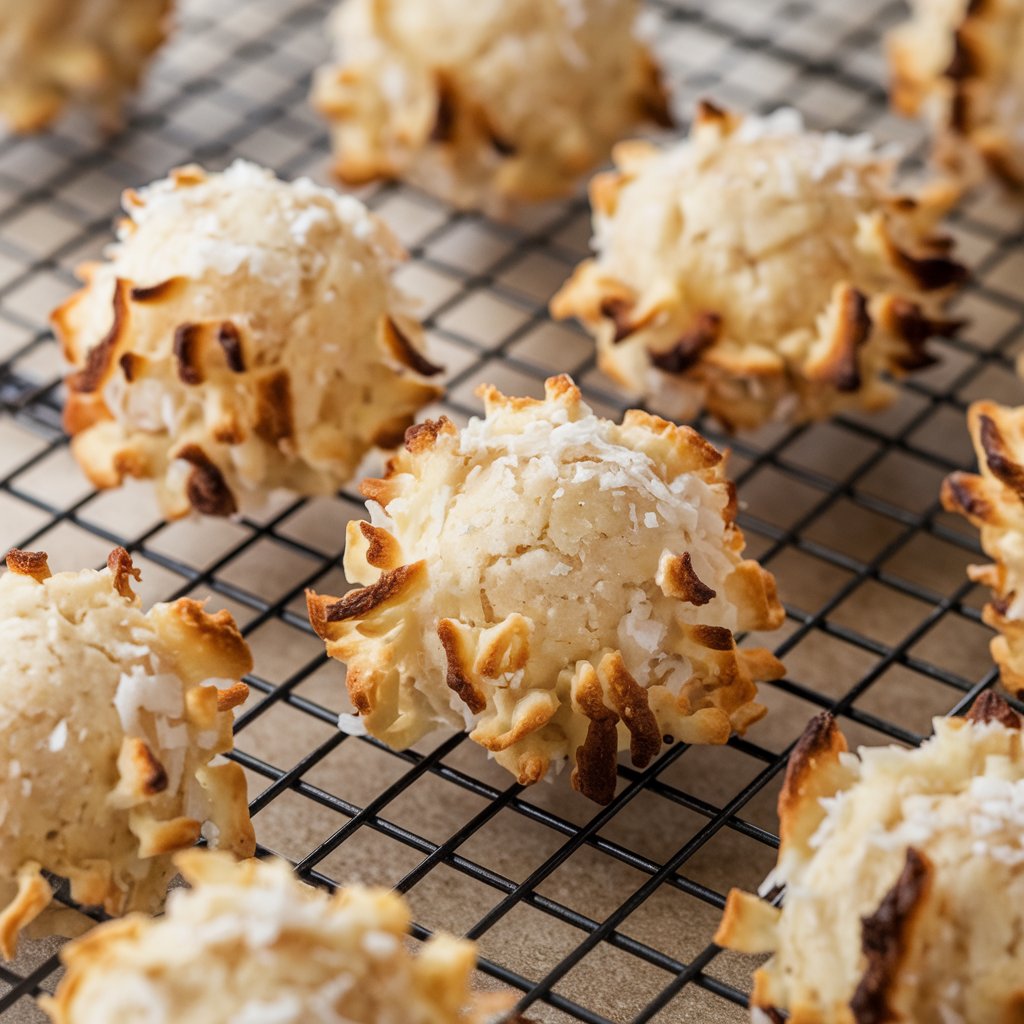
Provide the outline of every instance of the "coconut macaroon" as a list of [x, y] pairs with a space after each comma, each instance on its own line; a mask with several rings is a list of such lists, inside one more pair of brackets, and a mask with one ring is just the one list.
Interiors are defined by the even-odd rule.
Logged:
[[[0, 955], [13, 957], [20, 932], [47, 910], [53, 895], [43, 871], [68, 878], [73, 900], [116, 915], [132, 909], [157, 910], [174, 871], [169, 854], [194, 844], [203, 835], [214, 845], [240, 856], [250, 856], [255, 846], [241, 767], [215, 757], [232, 748], [232, 708], [246, 699], [248, 690], [238, 678], [252, 667], [248, 649], [229, 613], [207, 614], [200, 602], [184, 599], [143, 612], [130, 584], [140, 577], [125, 549], [112, 551], [105, 571], [50, 574], [45, 554], [11, 550], [0, 584], [0, 830]], [[56, 913], [35, 923], [43, 934], [61, 927]]]
[[116, 487], [126, 475], [154, 479], [165, 515], [178, 518], [193, 509], [212, 515], [229, 515], [280, 487], [304, 494], [330, 493], [348, 479], [370, 447], [398, 445], [416, 410], [440, 393], [428, 379], [440, 371], [422, 354], [423, 332], [391, 276], [404, 253], [389, 229], [358, 201], [301, 179], [288, 184], [251, 163], [237, 162], [222, 174], [210, 174], [192, 165], [145, 189], [124, 193], [125, 217], [106, 261], [79, 270], [87, 285], [54, 313], [54, 323], [74, 372], [69, 378], [65, 422], [75, 456], [96, 487]]
[[504, 1017], [515, 1001], [511, 994], [473, 992], [470, 982], [477, 958], [473, 942], [437, 933], [411, 954], [407, 938], [412, 918], [403, 898], [387, 890], [349, 887], [332, 895], [299, 882], [284, 861], [236, 863], [223, 855], [196, 850], [177, 855], [176, 863], [193, 889], [172, 892], [165, 916], [155, 921], [139, 915], [103, 925], [61, 951], [67, 971], [53, 998], [40, 1000], [54, 1024], [104, 1024], [142, 1020], [150, 1024], [223, 1024], [228, 1021], [274, 1024], [385, 1024], [478, 1024]]
[[752, 1002], [757, 1020], [782, 1021], [782, 1012], [799, 1024], [881, 1024], [890, 1020], [950, 1024], [1013, 1024], [1024, 1018], [1024, 770], [1021, 718], [996, 694], [981, 695], [967, 719], [936, 719], [934, 737], [917, 750], [897, 747], [863, 748], [852, 756], [834, 720], [827, 713], [813, 720], [791, 756], [780, 801], [781, 841], [778, 864], [762, 891], [785, 885], [782, 908], [735, 890], [730, 894], [716, 942], [741, 952], [774, 954], [755, 975]]
[[923, 115], [934, 129], [936, 156], [945, 167], [970, 184], [991, 173], [1016, 189], [1024, 186], [1024, 0], [911, 0], [912, 18], [892, 32], [888, 41], [894, 106], [907, 115]]
[[348, 184], [361, 184], [380, 177], [403, 177], [459, 206], [505, 214], [517, 202], [549, 199], [569, 192], [581, 175], [605, 158], [612, 144], [644, 120], [666, 127], [672, 123], [658, 70], [646, 46], [636, 37], [637, 0], [446, 0], [345, 0], [332, 21], [337, 53], [336, 64], [322, 69], [315, 81], [313, 102], [331, 121], [338, 176]]
[[71, 102], [94, 108], [103, 122], [111, 128], [118, 126], [124, 95], [135, 88], [152, 52], [164, 41], [172, 5], [170, 0], [59, 0], [0, 0], [0, 118], [15, 132], [34, 132], [47, 126]]
[[690, 139], [663, 151], [646, 142], [626, 142], [615, 148], [616, 171], [597, 175], [591, 186], [597, 256], [583, 263], [552, 301], [552, 313], [559, 318], [577, 316], [596, 338], [601, 368], [624, 387], [652, 398], [661, 412], [690, 419], [704, 407], [729, 428], [755, 427], [771, 419], [798, 421], [821, 418], [845, 409], [886, 406], [896, 392], [883, 378], [930, 364], [926, 341], [957, 326], [941, 318], [943, 303], [966, 273], [950, 256], [951, 240], [936, 233], [936, 225], [950, 198], [937, 187], [913, 197], [892, 192], [894, 160], [876, 147], [870, 137], [806, 131], [797, 112], [783, 109], [766, 118], [739, 117], [705, 102], [699, 105]]
[[783, 667], [766, 649], [738, 649], [733, 632], [777, 628], [785, 617], [771, 575], [741, 555], [745, 539], [735, 523], [736, 501], [721, 455], [696, 432], [634, 410], [619, 425], [594, 415], [569, 377], [548, 379], [545, 400], [506, 397], [490, 386], [481, 389], [487, 414], [460, 430], [445, 418], [414, 427], [383, 479], [363, 481], [372, 521], [349, 523], [344, 564], [347, 577], [361, 587], [339, 598], [308, 594], [310, 618], [331, 656], [346, 662], [348, 691], [359, 717], [342, 725], [365, 730], [396, 748], [406, 747], [438, 725], [463, 727], [524, 785], [571, 759], [573, 786], [595, 801], [608, 802], [615, 792], [617, 751], [629, 748], [633, 763], [642, 768], [660, 751], [664, 736], [689, 743], [723, 743], [763, 716], [755, 682], [780, 677]]
[[978, 401], [968, 409], [968, 423], [980, 470], [979, 475], [956, 471], [947, 477], [942, 486], [942, 503], [947, 510], [961, 514], [979, 529], [982, 548], [995, 562], [989, 565], [969, 567], [969, 575], [975, 581], [991, 588], [993, 597], [983, 610], [984, 621], [1000, 633], [991, 642], [992, 657], [1000, 667], [1002, 682], [1008, 689], [1024, 700], [1024, 407], [1008, 408], [989, 401]]

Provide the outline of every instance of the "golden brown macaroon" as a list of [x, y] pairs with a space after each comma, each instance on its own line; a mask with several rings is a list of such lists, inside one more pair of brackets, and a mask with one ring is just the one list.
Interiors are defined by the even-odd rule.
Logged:
[[941, 164], [967, 184], [975, 183], [989, 173], [1016, 189], [1024, 187], [1024, 0], [911, 0], [912, 18], [892, 32], [887, 43], [892, 74], [892, 99], [896, 108], [907, 115], [923, 116], [933, 129], [936, 156]]
[[135, 89], [153, 51], [165, 40], [173, 0], [0, 0], [0, 118], [15, 132], [33, 132], [47, 127], [69, 103], [94, 108], [102, 122], [111, 129], [119, 126], [124, 95]]
[[722, 455], [694, 431], [633, 410], [618, 424], [594, 415], [568, 376], [549, 378], [544, 399], [511, 398], [484, 386], [485, 417], [460, 430], [445, 418], [413, 427], [384, 479], [363, 481], [372, 520], [349, 523], [344, 564], [348, 579], [360, 587], [339, 598], [308, 594], [310, 618], [331, 656], [346, 663], [349, 695], [360, 716], [345, 728], [360, 728], [400, 749], [440, 725], [463, 728], [522, 784], [534, 783], [569, 760], [576, 789], [601, 803], [615, 794], [617, 751], [629, 749], [633, 764], [643, 768], [658, 754], [665, 736], [689, 743], [723, 743], [763, 716], [756, 683], [781, 676], [782, 666], [765, 648], [737, 648], [734, 632], [775, 629], [784, 618], [772, 575], [742, 556], [745, 540], [735, 521], [736, 501]]
[[942, 503], [947, 510], [961, 514], [979, 529], [982, 548], [995, 564], [969, 567], [970, 578], [991, 588], [993, 595], [983, 612], [984, 621], [1000, 633], [991, 642], [992, 657], [1000, 667], [1002, 682], [1007, 689], [1024, 699], [1024, 407], [1010, 408], [987, 401], [973, 403], [968, 412], [968, 423], [981, 474], [954, 472], [943, 482]]
[[71, 366], [64, 420], [77, 460], [96, 487], [117, 487], [126, 476], [154, 479], [163, 512], [172, 519], [194, 511], [226, 516], [261, 503], [277, 487], [306, 495], [330, 493], [347, 481], [372, 446], [396, 446], [419, 408], [441, 393], [430, 379], [442, 371], [423, 355], [423, 330], [391, 275], [405, 254], [387, 226], [356, 199], [318, 186], [308, 179], [285, 182], [252, 163], [238, 161], [222, 173], [210, 174], [195, 166], [177, 169], [169, 178], [123, 196], [126, 213], [106, 260], [79, 269], [87, 284], [52, 315]]
[[935, 719], [935, 735], [918, 749], [895, 747], [860, 748], [858, 757], [850, 753], [834, 720], [826, 713], [813, 720], [791, 756], [779, 805], [781, 840], [778, 864], [761, 892], [785, 885], [781, 907], [733, 889], [715, 941], [734, 950], [773, 956], [755, 975], [752, 1005], [757, 1021], [781, 1021], [783, 1011], [794, 1024], [1016, 1024], [1024, 1019], [1024, 760], [1020, 716], [994, 692], [980, 695], [967, 719]]
[[[232, 748], [232, 708], [245, 700], [248, 690], [238, 679], [251, 668], [250, 652], [226, 610], [210, 616], [199, 602], [184, 598], [143, 612], [131, 586], [140, 576], [124, 548], [112, 551], [106, 570], [51, 574], [44, 553], [13, 550], [7, 556], [8, 572], [0, 577], [0, 831], [0, 955], [13, 957], [20, 932], [48, 909], [53, 895], [43, 871], [68, 878], [76, 903], [101, 906], [108, 914], [159, 909], [174, 871], [169, 855], [206, 837], [211, 844], [240, 856], [250, 856], [255, 846], [241, 767], [216, 757]], [[37, 921], [37, 933], [61, 928], [55, 916]]]
[[581, 176], [606, 157], [612, 144], [646, 120], [668, 128], [672, 123], [658, 69], [647, 47], [636, 37], [637, 0], [443, 0], [347, 0], [339, 6], [332, 25], [338, 55], [335, 65], [322, 69], [315, 81], [313, 103], [330, 119], [338, 176], [348, 184], [361, 184], [379, 177], [404, 177], [460, 207], [479, 208], [504, 216], [515, 203], [548, 199], [568, 193]]
[[167, 913], [157, 921], [138, 915], [103, 925], [61, 951], [67, 971], [54, 996], [42, 1002], [54, 1024], [224, 1024], [229, 1021], [250, 1024], [477, 1024], [504, 1019], [515, 1000], [511, 993], [475, 993], [470, 986], [477, 953], [472, 942], [437, 933], [411, 954], [407, 940], [412, 917], [405, 901], [395, 892], [352, 886], [332, 895], [299, 882], [285, 862], [250, 860], [239, 864], [221, 855], [196, 850], [177, 855], [175, 862], [193, 888], [176, 890], [169, 898]]
[[706, 102], [699, 105], [690, 138], [664, 150], [645, 142], [621, 143], [613, 153], [618, 170], [598, 175], [591, 183], [596, 255], [580, 265], [550, 304], [555, 318], [577, 317], [596, 339], [600, 368], [624, 388], [649, 397], [659, 412], [687, 420], [705, 408], [729, 428], [754, 428], [770, 420], [814, 421], [844, 410], [885, 407], [897, 393], [887, 379], [930, 364], [927, 340], [957, 328], [941, 312], [966, 273], [952, 257], [951, 240], [936, 229], [952, 195], [937, 186], [913, 196], [893, 190], [894, 158], [878, 149], [870, 136], [807, 131], [798, 112], [782, 109], [765, 118], [736, 116]]

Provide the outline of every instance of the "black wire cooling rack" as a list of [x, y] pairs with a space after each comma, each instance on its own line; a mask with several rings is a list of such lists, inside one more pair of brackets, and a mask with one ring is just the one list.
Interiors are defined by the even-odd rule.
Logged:
[[[755, 887], [775, 860], [774, 805], [786, 753], [812, 714], [830, 708], [854, 742], [919, 743], [935, 714], [957, 713], [994, 680], [979, 610], [983, 597], [965, 580], [964, 565], [978, 554], [973, 532], [941, 511], [936, 496], [944, 473], [972, 462], [962, 414], [975, 397], [1022, 401], [1012, 362], [1024, 340], [1024, 207], [992, 193], [974, 198], [953, 218], [952, 230], [976, 278], [956, 310], [973, 321], [962, 339], [937, 342], [940, 364], [908, 381], [891, 410], [798, 429], [776, 427], [730, 440], [699, 424], [717, 443], [730, 445], [750, 549], [776, 574], [788, 613], [785, 629], [767, 640], [787, 662], [787, 679], [762, 688], [770, 717], [724, 749], [672, 747], [644, 772], [621, 765], [618, 794], [599, 809], [571, 793], [565, 779], [523, 791], [461, 735], [437, 737], [402, 754], [336, 730], [337, 713], [346, 708], [340, 667], [327, 661], [303, 614], [304, 587], [338, 593], [345, 521], [361, 511], [354, 491], [315, 501], [279, 501], [261, 516], [233, 522], [162, 523], [145, 486], [98, 496], [82, 481], [60, 431], [60, 361], [45, 316], [72, 288], [71, 268], [107, 242], [119, 192], [193, 159], [217, 168], [238, 155], [327, 181], [326, 131], [306, 103], [311, 66], [325, 58], [326, 0], [188, 0], [122, 136], [98, 142], [87, 120], [66, 119], [51, 134], [0, 143], [0, 545], [46, 549], [59, 569], [102, 564], [110, 545], [127, 545], [144, 571], [143, 600], [207, 595], [238, 617], [257, 658], [251, 700], [239, 715], [236, 759], [246, 768], [260, 848], [290, 858], [305, 879], [328, 887], [354, 879], [399, 887], [413, 903], [418, 938], [441, 927], [479, 940], [482, 983], [516, 988], [529, 1015], [539, 1021], [719, 1022], [744, 1020], [752, 960], [719, 951], [710, 941], [729, 886]], [[402, 283], [421, 297], [435, 352], [448, 366], [447, 414], [460, 421], [478, 409], [472, 389], [485, 379], [512, 393], [537, 393], [549, 371], [572, 371], [600, 412], [618, 416], [624, 405], [595, 370], [590, 341], [545, 317], [546, 300], [586, 251], [590, 218], [583, 198], [529, 213], [515, 228], [452, 212], [415, 190], [389, 185], [362, 194], [395, 227], [412, 252]], [[920, 130], [887, 113], [880, 36], [904, 13], [890, 1], [658, 0], [647, 12], [682, 114], [703, 93], [748, 110], [796, 105], [814, 126], [873, 131], [922, 155]], [[56, 941], [26, 945], [15, 964], [0, 967], [0, 1018], [9, 1023], [42, 1019], [31, 998], [57, 978]]]

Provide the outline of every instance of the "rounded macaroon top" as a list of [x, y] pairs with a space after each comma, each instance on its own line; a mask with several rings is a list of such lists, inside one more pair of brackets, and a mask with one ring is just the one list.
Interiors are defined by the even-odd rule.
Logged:
[[670, 126], [671, 118], [655, 62], [636, 34], [639, 8], [634, 0], [486, 0], [468, 6], [455, 0], [441, 0], [426, 7], [414, 0], [355, 1], [342, 4], [333, 22], [339, 63], [320, 72], [314, 91], [315, 102], [334, 124], [338, 154], [337, 170], [342, 179], [356, 184], [378, 176], [404, 176], [462, 206], [480, 206], [501, 215], [511, 201], [532, 201], [562, 194], [626, 132], [643, 119]]
[[423, 356], [423, 331], [392, 274], [405, 253], [386, 225], [356, 200], [304, 179], [286, 183], [265, 169], [239, 160], [222, 173], [209, 174], [195, 165], [177, 169], [165, 180], [124, 194], [125, 217], [103, 263], [87, 264], [79, 272], [87, 284], [52, 315], [74, 373], [69, 377], [65, 421], [76, 457], [97, 487], [117, 486], [126, 475], [154, 478], [165, 514], [173, 519], [192, 511], [228, 516], [279, 487], [307, 494], [330, 493], [346, 481], [371, 446], [397, 444], [417, 409], [440, 393], [427, 379], [442, 371]]
[[363, 482], [372, 521], [349, 525], [345, 561], [347, 576], [364, 587], [338, 600], [310, 595], [311, 619], [333, 655], [348, 663], [347, 683], [364, 727], [394, 745], [405, 746], [438, 724], [463, 726], [524, 782], [537, 781], [555, 763], [574, 758], [576, 787], [597, 799], [609, 799], [615, 784], [615, 755], [618, 744], [631, 745], [635, 763], [648, 763], [666, 735], [693, 742], [722, 742], [761, 716], [754, 680], [777, 675], [778, 665], [764, 650], [737, 650], [732, 632], [777, 627], [782, 617], [771, 576], [741, 556], [744, 540], [734, 521], [735, 501], [721, 455], [694, 431], [633, 410], [620, 425], [594, 415], [567, 376], [549, 379], [544, 400], [507, 398], [493, 388], [483, 388], [486, 414], [460, 431], [444, 418], [412, 429], [384, 479]]
[[753, 1006], [824, 1024], [856, 1024], [893, 1019], [996, 1022], [1012, 1019], [1021, 1008], [1024, 950], [1010, 938], [1024, 925], [1024, 756], [1020, 716], [993, 692], [980, 696], [967, 719], [935, 719], [935, 735], [916, 750], [896, 747], [863, 748], [853, 757], [835, 723], [827, 714], [813, 721], [792, 755], [780, 801], [781, 843], [778, 866], [762, 886], [762, 893], [784, 884], [782, 911], [734, 890], [716, 941], [749, 952], [774, 952], [774, 958], [755, 975]]
[[597, 208], [594, 243], [603, 271], [613, 276], [679, 281], [683, 299], [718, 313], [729, 335], [745, 347], [774, 349], [782, 338], [798, 330], [813, 330], [837, 280], [865, 275], [867, 258], [855, 248], [858, 217], [875, 209], [891, 175], [893, 162], [868, 135], [806, 132], [798, 112], [785, 108], [766, 118], [747, 118], [726, 135], [711, 115], [698, 124], [692, 139], [654, 156], [645, 143], [624, 145], [617, 154], [627, 175], [635, 164], [638, 176], [620, 190], [610, 211]]
[[373, 287], [377, 278], [384, 281], [405, 254], [388, 227], [356, 198], [319, 186], [307, 177], [285, 182], [268, 169], [244, 160], [237, 160], [221, 173], [210, 173], [195, 164], [179, 168], [166, 178], [124, 194], [126, 217], [119, 223], [117, 244], [108, 251], [120, 275], [143, 289], [179, 276], [201, 280], [214, 276], [230, 277], [240, 271], [295, 300], [319, 276], [347, 265], [355, 276], [367, 276], [361, 287]]
[[923, 346], [931, 334], [954, 326], [936, 318], [942, 300], [965, 274], [949, 257], [949, 242], [932, 231], [948, 199], [938, 188], [914, 198], [892, 192], [895, 158], [868, 136], [808, 131], [797, 111], [783, 109], [763, 118], [739, 117], [705, 102], [699, 106], [690, 138], [663, 151], [646, 142], [622, 143], [615, 150], [616, 171], [598, 175], [592, 183], [596, 257], [582, 264], [551, 303], [556, 317], [578, 316], [597, 336], [602, 368], [628, 387], [652, 395], [686, 417], [705, 405], [727, 425], [753, 426], [770, 417], [815, 418], [843, 404], [879, 404], [889, 394], [879, 374], [901, 372], [929, 361]]
[[411, 954], [408, 943], [411, 915], [405, 902], [394, 892], [353, 886], [331, 895], [298, 882], [287, 863], [251, 860], [238, 864], [218, 854], [192, 850], [175, 860], [192, 889], [173, 892], [165, 916], [153, 921], [137, 915], [101, 926], [62, 950], [67, 971], [54, 996], [43, 1003], [54, 1024], [106, 1024], [110, 1021], [144, 1018], [152, 1024], [221, 1024], [228, 1020], [260, 1024], [476, 1024], [504, 1017], [515, 999], [508, 994], [472, 992], [470, 985], [476, 957], [473, 942], [436, 934]]
[[103, 905], [108, 913], [158, 908], [172, 871], [166, 854], [197, 842], [201, 831], [214, 844], [240, 854], [251, 854], [254, 839], [245, 800], [245, 780], [238, 765], [209, 763], [232, 746], [232, 707], [244, 700], [248, 691], [238, 678], [252, 667], [248, 649], [228, 612], [208, 615], [200, 603], [184, 599], [143, 612], [130, 586], [139, 575], [124, 549], [115, 549], [105, 571], [50, 574], [45, 554], [13, 551], [7, 555], [8, 570], [0, 579], [0, 822], [6, 837], [0, 855], [0, 953], [11, 956], [20, 930], [47, 907], [52, 894], [39, 869], [69, 878], [76, 902]]

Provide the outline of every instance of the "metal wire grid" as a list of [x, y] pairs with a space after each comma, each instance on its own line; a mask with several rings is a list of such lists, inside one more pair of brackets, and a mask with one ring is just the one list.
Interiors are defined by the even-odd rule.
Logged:
[[[776, 652], [790, 665], [787, 678], [764, 689], [773, 714], [749, 736], [715, 752], [675, 745], [644, 772], [622, 765], [616, 800], [597, 810], [555, 786], [524, 791], [486, 763], [460, 733], [400, 754], [336, 731], [342, 681], [310, 634], [299, 600], [306, 585], [337, 592], [344, 519], [360, 513], [354, 490], [329, 501], [284, 501], [236, 524], [163, 524], [142, 489], [100, 497], [79, 482], [60, 430], [59, 364], [44, 314], [72, 285], [69, 268], [106, 241], [119, 187], [143, 182], [190, 158], [216, 166], [241, 153], [289, 174], [324, 176], [327, 140], [305, 103], [310, 65], [321, 58], [326, 0], [194, 0], [184, 3], [179, 34], [161, 57], [124, 137], [98, 145], [85, 122], [66, 121], [51, 135], [0, 144], [0, 543], [47, 549], [60, 567], [100, 562], [110, 544], [125, 543], [144, 569], [147, 601], [208, 594], [235, 611], [256, 653], [255, 699], [238, 717], [236, 759], [247, 769], [260, 847], [290, 856], [303, 878], [328, 887], [374, 871], [413, 899], [417, 938], [440, 926], [480, 940], [483, 974], [524, 993], [520, 1007], [542, 1021], [742, 1020], [751, 964], [721, 952], [709, 942], [728, 884], [754, 885], [774, 859], [772, 802], [787, 751], [814, 710], [831, 708], [854, 738], [919, 743], [932, 713], [959, 712], [993, 679], [975, 593], [962, 568], [978, 552], [974, 536], [941, 513], [936, 498], [940, 476], [970, 461], [962, 418], [967, 402], [981, 394], [1021, 401], [1011, 362], [1023, 340], [1022, 211], [996, 196], [980, 197], [958, 213], [953, 229], [977, 276], [961, 306], [976, 322], [965, 341], [941, 341], [942, 365], [909, 381], [893, 411], [806, 428], [773, 428], [730, 440], [699, 424], [716, 441], [731, 444], [750, 548], [778, 575], [789, 618]], [[365, 193], [411, 246], [406, 285], [423, 295], [433, 344], [449, 366], [447, 413], [460, 420], [477, 410], [471, 390], [483, 379], [532, 394], [550, 369], [572, 371], [600, 411], [616, 413], [624, 406], [595, 371], [590, 344], [578, 332], [546, 322], [545, 300], [584, 252], [589, 215], [581, 198], [531, 215], [514, 229], [451, 212], [412, 190], [389, 185]], [[886, 114], [878, 36], [901, 12], [894, 2], [730, 0], [703, 9], [688, 0], [656, 0], [657, 42], [684, 104], [704, 91], [748, 109], [796, 104], [817, 124], [919, 138]], [[30, 999], [56, 979], [55, 944], [42, 942], [0, 971], [0, 1015], [8, 1021], [40, 1019]], [[525, 830], [527, 851], [510, 870], [495, 846], [512, 846]], [[679, 901], [644, 920], [667, 893]]]

